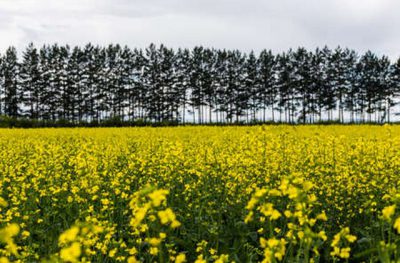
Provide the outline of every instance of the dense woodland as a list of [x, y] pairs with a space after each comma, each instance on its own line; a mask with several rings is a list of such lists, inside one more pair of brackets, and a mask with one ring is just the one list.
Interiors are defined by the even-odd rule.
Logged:
[[369, 51], [359, 55], [353, 50], [341, 48], [330, 49], [326, 47], [312, 51], [301, 48], [277, 54], [265, 49], [259, 53], [244, 53], [237, 50], [220, 50], [201, 47], [173, 50], [163, 45], [157, 46], [152, 44], [145, 49], [132, 49], [115, 44], [104, 47], [88, 44], [83, 47], [75, 47], [55, 45], [37, 48], [30, 43], [19, 58], [15, 47], [9, 47], [0, 59], [0, 115], [15, 118], [52, 121], [63, 120], [72, 123], [90, 122], [99, 123], [108, 119], [117, 119], [124, 121], [203, 123], [267, 122], [310, 123], [325, 121], [354, 122], [390, 122], [397, 100], [400, 96], [400, 59], [394, 64], [385, 56], [380, 57]]

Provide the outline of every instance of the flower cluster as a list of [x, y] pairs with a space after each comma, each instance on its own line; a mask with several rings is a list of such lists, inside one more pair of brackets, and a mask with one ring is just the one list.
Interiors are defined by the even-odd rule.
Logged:
[[258, 262], [262, 261], [303, 262], [326, 262], [347, 260], [357, 262], [400, 261], [400, 196], [398, 192], [400, 164], [400, 126], [298, 126], [272, 125], [248, 127], [204, 127], [68, 129], [1, 129], [0, 134], [0, 262], [63, 262]]
[[350, 255], [351, 248], [348, 246], [352, 243], [356, 241], [357, 237], [353, 235], [350, 234], [350, 230], [348, 227], [344, 227], [340, 232], [335, 235], [331, 244], [331, 246], [333, 250], [330, 254], [331, 256], [340, 258], [345, 259], [349, 259]]

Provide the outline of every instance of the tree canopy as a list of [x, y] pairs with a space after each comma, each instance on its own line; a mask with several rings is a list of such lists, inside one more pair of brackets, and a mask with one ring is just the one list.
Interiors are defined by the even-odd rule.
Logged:
[[162, 45], [157, 46], [153, 44], [144, 49], [131, 48], [118, 45], [98, 46], [89, 43], [85, 47], [74, 46], [46, 45], [39, 48], [30, 43], [19, 58], [16, 48], [10, 47], [0, 57], [0, 115], [39, 120], [65, 120], [76, 124], [83, 121], [98, 122], [112, 118], [118, 118], [123, 121], [141, 120], [149, 122], [161, 122], [166, 121], [202, 123], [266, 122], [309, 123], [324, 121], [355, 122], [389, 122], [400, 94], [400, 59], [393, 63], [385, 56], [380, 57], [370, 51], [360, 54], [347, 48], [318, 48], [312, 52], [302, 48], [276, 54], [269, 50], [245, 53], [238, 50], [219, 50], [198, 46], [191, 49], [172, 49]]

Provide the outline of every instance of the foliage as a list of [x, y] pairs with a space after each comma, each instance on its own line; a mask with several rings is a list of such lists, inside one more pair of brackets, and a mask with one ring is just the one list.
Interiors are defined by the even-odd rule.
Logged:
[[[40, 124], [46, 122], [61, 126], [78, 125], [85, 123], [123, 126], [120, 122], [128, 123], [142, 121], [146, 123], [194, 123], [249, 123], [256, 122], [315, 123], [327, 121], [350, 122], [391, 122], [400, 93], [400, 59], [393, 63], [385, 56], [379, 57], [370, 51], [359, 55], [353, 50], [339, 47], [333, 50], [326, 47], [311, 51], [301, 48], [277, 54], [265, 49], [257, 54], [253, 52], [247, 54], [236, 50], [222, 50], [199, 47], [174, 50], [165, 46], [151, 44], [145, 49], [131, 49], [117, 44], [104, 47], [88, 44], [82, 47], [76, 46], [45, 45], [37, 49], [31, 42], [19, 58], [16, 48], [10, 47], [0, 57], [0, 115], [31, 120]], [[30, 125], [27, 120], [24, 125]]]

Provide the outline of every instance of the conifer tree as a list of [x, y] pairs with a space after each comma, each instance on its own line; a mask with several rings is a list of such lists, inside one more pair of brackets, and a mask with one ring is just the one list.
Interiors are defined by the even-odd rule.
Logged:
[[37, 50], [31, 42], [24, 52], [22, 58], [23, 58], [20, 69], [20, 76], [21, 98], [23, 106], [23, 110], [22, 115], [27, 117], [31, 119], [39, 119], [39, 111], [41, 91], [39, 83], [40, 78], [39, 59], [39, 55]]
[[18, 117], [20, 113], [19, 110], [19, 105], [21, 102], [21, 92], [19, 88], [19, 66], [17, 56], [17, 52], [15, 47], [9, 47], [6, 51], [2, 60], [1, 68], [1, 72], [3, 87], [4, 99], [3, 104], [4, 114], [11, 117]]
[[260, 109], [262, 109], [262, 121], [265, 122], [266, 120], [266, 112], [269, 107], [271, 111], [271, 117], [274, 123], [275, 119], [274, 109], [277, 98], [276, 72], [276, 62], [274, 56], [271, 51], [263, 50], [260, 54], [258, 62], [259, 62], [260, 71], [260, 85], [258, 90], [259, 98], [258, 104]]

